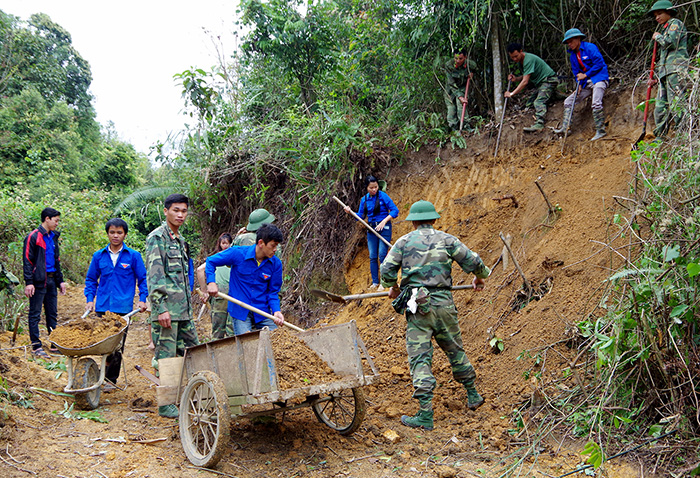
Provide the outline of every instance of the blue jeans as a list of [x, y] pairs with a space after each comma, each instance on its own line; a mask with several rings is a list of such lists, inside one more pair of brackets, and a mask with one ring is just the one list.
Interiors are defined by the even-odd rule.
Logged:
[[[367, 238], [370, 262], [370, 268], [373, 284], [380, 284], [379, 267], [388, 253], [389, 247], [374, 234], [368, 231]], [[392, 230], [391, 222], [389, 222], [380, 233], [381, 236], [389, 242], [391, 242]], [[368, 223], [374, 228], [378, 223]]]
[[30, 338], [33, 350], [37, 350], [42, 347], [42, 343], [39, 337], [39, 324], [41, 317], [41, 311], [43, 305], [46, 319], [46, 327], [49, 334], [57, 327], [57, 287], [53, 277], [46, 277], [46, 287], [35, 287], [35, 293], [29, 300], [28, 322]]
[[240, 335], [255, 330], [259, 330], [266, 326], [272, 331], [279, 327], [272, 321], [274, 320], [267, 318], [263, 318], [259, 323], [253, 323], [252, 312], [247, 315], [245, 320], [240, 320], [233, 317], [234, 335]]

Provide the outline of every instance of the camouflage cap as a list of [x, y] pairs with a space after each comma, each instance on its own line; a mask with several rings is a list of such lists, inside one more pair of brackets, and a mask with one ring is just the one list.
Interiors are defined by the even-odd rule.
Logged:
[[677, 14], [677, 10], [669, 0], [660, 0], [655, 2], [647, 14], [652, 15], [657, 11], [665, 10], [669, 12], [670, 14], [675, 16]]
[[260, 228], [264, 224], [273, 223], [276, 217], [263, 208], [254, 210], [249, 217], [249, 222], [247, 226], [246, 225], [246, 230], [253, 232]]
[[425, 200], [421, 200], [416, 202], [412, 205], [410, 209], [409, 214], [406, 218], [406, 220], [411, 221], [421, 221], [428, 220], [437, 219], [441, 217], [436, 211], [435, 206], [430, 202]]

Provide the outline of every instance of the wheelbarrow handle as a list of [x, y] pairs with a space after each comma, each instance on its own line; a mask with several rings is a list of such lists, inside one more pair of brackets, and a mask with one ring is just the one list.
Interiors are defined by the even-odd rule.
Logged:
[[[221, 292], [217, 292], [217, 296], [240, 306], [255, 313], [263, 316], [272, 320], [276, 320], [277, 318], [270, 314], [250, 305]], [[300, 332], [304, 332], [305, 330], [295, 325], [290, 323], [285, 320], [283, 323], [286, 326], [296, 331]]]

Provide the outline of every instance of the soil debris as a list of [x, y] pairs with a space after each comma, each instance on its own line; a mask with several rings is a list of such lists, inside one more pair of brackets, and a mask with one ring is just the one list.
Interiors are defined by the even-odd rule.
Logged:
[[50, 335], [50, 340], [61, 347], [72, 349], [84, 348], [98, 343], [105, 339], [121, 332], [126, 325], [126, 320], [117, 314], [108, 311], [101, 317], [76, 319], [56, 328]]
[[272, 332], [271, 339], [273, 351], [277, 368], [278, 384], [280, 389], [286, 389], [299, 388], [336, 381], [338, 377], [326, 363], [300, 339], [283, 327]]

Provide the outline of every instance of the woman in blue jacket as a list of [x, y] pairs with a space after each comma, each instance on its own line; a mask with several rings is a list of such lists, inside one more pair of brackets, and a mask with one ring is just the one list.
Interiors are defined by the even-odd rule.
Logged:
[[591, 141], [598, 140], [606, 135], [605, 118], [603, 107], [603, 97], [609, 83], [609, 78], [607, 66], [599, 50], [594, 44], [582, 41], [586, 36], [577, 28], [572, 28], [566, 32], [562, 43], [566, 43], [570, 56], [570, 62], [577, 84], [578, 93], [574, 92], [564, 102], [565, 109], [562, 125], [555, 133], [565, 133], [569, 128], [574, 106], [574, 100], [578, 103], [592, 95], [592, 111], [596, 132]]
[[[386, 240], [391, 243], [392, 231], [391, 218], [397, 218], [399, 213], [398, 209], [388, 194], [380, 190], [379, 183], [376, 177], [369, 175], [366, 180], [367, 184], [367, 194], [362, 197], [357, 215], [362, 218]], [[388, 246], [375, 235], [368, 231], [367, 236], [372, 282], [370, 288], [381, 290], [379, 272], [379, 266], [388, 253]], [[345, 213], [352, 213], [351, 207], [345, 206]]]

